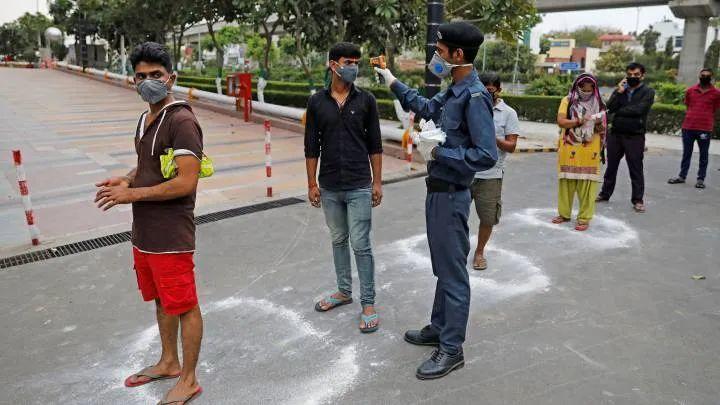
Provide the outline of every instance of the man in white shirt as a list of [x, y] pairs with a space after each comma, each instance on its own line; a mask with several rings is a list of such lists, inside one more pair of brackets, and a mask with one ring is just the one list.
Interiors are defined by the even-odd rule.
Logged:
[[502, 205], [501, 194], [506, 155], [515, 151], [519, 130], [519, 122], [516, 111], [510, 107], [500, 98], [501, 86], [500, 77], [495, 73], [485, 73], [480, 76], [481, 81], [493, 98], [494, 105], [493, 114], [498, 152], [498, 159], [496, 165], [488, 170], [476, 173], [471, 189], [472, 196], [480, 222], [478, 237], [478, 244], [474, 255], [473, 266], [474, 270], [485, 270], [488, 265], [484, 254], [484, 250], [493, 230], [493, 226], [499, 223]]

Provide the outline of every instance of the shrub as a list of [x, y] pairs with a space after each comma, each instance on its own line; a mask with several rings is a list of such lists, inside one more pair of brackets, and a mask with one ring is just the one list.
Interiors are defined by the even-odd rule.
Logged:
[[528, 85], [525, 91], [527, 95], [561, 96], [567, 95], [572, 84], [573, 77], [569, 75], [545, 75], [534, 80]]
[[505, 102], [517, 111], [519, 118], [530, 121], [551, 123], [555, 123], [560, 102], [562, 98], [561, 96], [525, 96], [503, 95], [502, 97]]
[[[658, 103], [655, 103], [652, 108], [647, 119], [648, 127], [648, 131], [663, 134], [675, 134], [679, 132], [685, 115], [686, 110], [685, 106]], [[716, 128], [720, 124], [716, 122]]]
[[684, 97], [686, 89], [686, 85], [682, 84], [669, 83], [665, 82], [666, 83], [659, 83], [655, 85], [656, 95], [657, 96], [656, 101], [663, 104], [684, 105]]

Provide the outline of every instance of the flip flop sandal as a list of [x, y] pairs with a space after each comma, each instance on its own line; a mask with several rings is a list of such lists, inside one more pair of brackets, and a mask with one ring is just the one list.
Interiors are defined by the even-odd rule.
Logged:
[[575, 230], [578, 231], [586, 231], [589, 227], [589, 223], [585, 223], [579, 222], [576, 225]]
[[182, 399], [176, 400], [168, 401], [164, 399], [156, 405], [183, 405], [187, 404], [196, 399], [201, 395], [203, 391], [202, 387], [198, 386], [198, 389], [192, 394]]
[[473, 269], [476, 270], [486, 270], [488, 266], [487, 264], [487, 260], [483, 257], [481, 257], [481, 258], [473, 262]]
[[569, 222], [570, 220], [571, 219], [567, 218], [561, 216], [557, 216], [552, 219], [552, 223], [556, 224], [560, 224], [565, 222]]
[[330, 296], [324, 299], [324, 301], [331, 305], [325, 309], [321, 304], [323, 299], [315, 304], [315, 310], [319, 312], [326, 312], [343, 305], [351, 304], [353, 301], [352, 297], [346, 300], [342, 300], [334, 297]]
[[[136, 387], [144, 385], [153, 382], [162, 380], [178, 378], [181, 374], [179, 373], [172, 375], [163, 375], [151, 374], [146, 371], [150, 370], [154, 366], [148, 366], [137, 373], [130, 376], [126, 379], [124, 383], [126, 387]], [[148, 378], [138, 381], [138, 377], [146, 377]], [[136, 381], [130, 381], [134, 376]]]
[[645, 212], [645, 208], [644, 204], [640, 203], [637, 203], [633, 205], [633, 209], [638, 213], [643, 213]]
[[360, 316], [366, 327], [364, 328], [361, 327], [359, 328], [362, 333], [371, 333], [377, 331], [379, 327], [379, 321], [375, 326], [371, 327], [367, 327], [371, 322], [377, 320], [379, 317], [377, 313], [370, 315], [366, 315], [362, 313], [361, 312]]

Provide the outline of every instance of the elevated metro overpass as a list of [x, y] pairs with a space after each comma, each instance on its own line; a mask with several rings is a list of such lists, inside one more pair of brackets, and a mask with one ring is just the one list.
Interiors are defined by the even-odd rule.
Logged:
[[678, 80], [687, 84], [693, 83], [696, 79], [697, 73], [704, 63], [705, 47], [709, 18], [720, 15], [720, 0], [582, 0], [536, 0], [536, 8], [543, 13], [589, 10], [613, 8], [663, 5], [668, 4], [675, 17], [685, 19], [683, 48], [680, 55], [679, 73]]

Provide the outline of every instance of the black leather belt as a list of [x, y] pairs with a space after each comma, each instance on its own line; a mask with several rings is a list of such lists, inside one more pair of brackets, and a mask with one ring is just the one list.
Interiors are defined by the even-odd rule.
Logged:
[[443, 180], [427, 177], [426, 178], [427, 193], [431, 193], [448, 192], [453, 193], [453, 192], [466, 190], [468, 187], [465, 186], [447, 182]]

